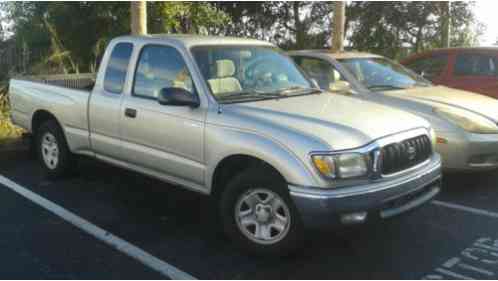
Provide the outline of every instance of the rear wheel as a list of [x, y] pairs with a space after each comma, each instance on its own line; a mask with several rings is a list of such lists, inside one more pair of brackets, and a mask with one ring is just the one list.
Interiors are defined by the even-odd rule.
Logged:
[[37, 147], [39, 161], [44, 169], [48, 177], [53, 178], [61, 177], [67, 175], [72, 170], [74, 162], [74, 158], [69, 149], [62, 130], [58, 124], [54, 120], [49, 120], [41, 125], [36, 134], [36, 149]]
[[260, 255], [285, 255], [296, 249], [302, 236], [302, 224], [298, 213], [288, 193], [285, 182], [275, 172], [266, 170], [262, 168], [250, 168], [232, 179], [227, 186], [221, 198], [221, 215], [225, 232], [240, 246], [252, 253]]

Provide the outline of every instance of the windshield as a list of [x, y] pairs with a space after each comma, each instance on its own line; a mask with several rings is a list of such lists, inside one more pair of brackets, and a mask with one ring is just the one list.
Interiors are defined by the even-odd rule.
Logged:
[[203, 46], [193, 48], [192, 52], [196, 61], [214, 96], [220, 103], [237, 102], [273, 98], [279, 98], [313, 93], [317, 92], [289, 58], [274, 48], [253, 46]]
[[342, 59], [338, 60], [355, 76], [355, 78], [369, 89], [375, 91], [379, 91], [403, 89], [421, 86], [426, 86], [430, 85], [430, 82], [399, 64], [384, 58], [377, 57], [375, 58], [364, 58]]

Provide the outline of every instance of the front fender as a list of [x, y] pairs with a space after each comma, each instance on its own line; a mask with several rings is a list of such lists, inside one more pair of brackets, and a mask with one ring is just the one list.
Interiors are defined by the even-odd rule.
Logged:
[[289, 183], [302, 186], [316, 186], [317, 184], [313, 175], [303, 162], [291, 151], [284, 145], [277, 140], [270, 137], [261, 135], [255, 132], [213, 125], [207, 125], [206, 132], [206, 148], [207, 146], [205, 158], [207, 163], [206, 176], [206, 184], [209, 191], [211, 190], [212, 181], [214, 172], [219, 163], [224, 159], [233, 155], [247, 155], [265, 161], [278, 171], [285, 179]]

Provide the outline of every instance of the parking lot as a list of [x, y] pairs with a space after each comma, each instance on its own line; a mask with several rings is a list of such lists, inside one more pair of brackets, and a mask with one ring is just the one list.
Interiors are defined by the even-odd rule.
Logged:
[[[4, 211], [0, 212], [1, 258], [0, 276], [4, 278], [43, 279], [71, 278], [86, 279], [143, 279], [174, 278], [189, 276], [204, 279], [460, 279], [496, 279], [498, 274], [498, 173], [445, 175], [443, 191], [434, 202], [402, 217], [380, 224], [357, 227], [336, 231], [311, 232], [302, 250], [293, 256], [285, 258], [259, 258], [248, 256], [233, 247], [220, 231], [207, 198], [143, 176], [88, 159], [80, 160], [77, 174], [65, 180], [49, 181], [44, 178], [37, 162], [30, 157], [26, 150], [0, 151], [0, 203]], [[71, 217], [54, 214], [54, 206], [61, 207], [89, 224], [79, 228], [70, 223]], [[32, 192], [52, 203], [49, 208], [17, 189], [13, 185]], [[87, 231], [94, 226], [105, 231], [104, 238]], [[115, 240], [105, 240], [107, 236]]]

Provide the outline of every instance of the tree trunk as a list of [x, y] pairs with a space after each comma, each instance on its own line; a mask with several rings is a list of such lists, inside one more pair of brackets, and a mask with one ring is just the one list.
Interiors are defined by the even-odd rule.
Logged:
[[301, 22], [299, 12], [299, 7], [300, 3], [298, 2], [293, 2], [293, 13], [295, 25], [296, 35], [296, 49], [300, 49], [304, 48], [305, 44], [306, 31], [304, 29], [303, 23]]
[[422, 38], [423, 32], [422, 34], [423, 28], [424, 27], [420, 26], [418, 28], [417, 34], [415, 38], [416, 42], [415, 43], [415, 48], [414, 52], [417, 53], [421, 51], [422, 49]]
[[132, 1], [134, 2], [130, 2], [131, 22], [131, 34], [134, 35], [143, 35], [147, 34], [147, 20], [146, 1]]
[[332, 51], [335, 52], [344, 51], [344, 43], [345, 21], [345, 7], [346, 3], [343, 1], [336, 1], [334, 7], [333, 29], [332, 40]]
[[451, 23], [451, 19], [450, 2], [445, 1], [440, 3], [442, 12], [441, 15], [441, 40], [442, 44], [441, 44], [443, 48], [449, 48], [450, 46]]

